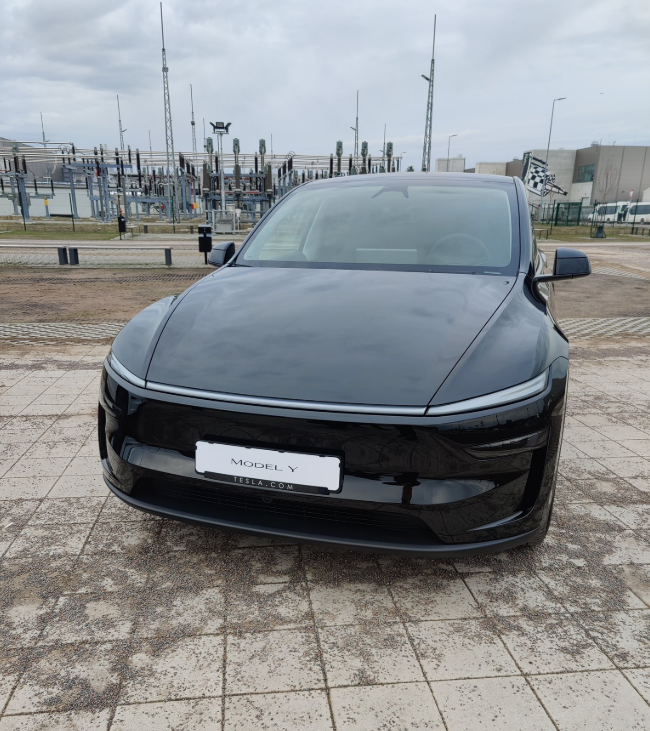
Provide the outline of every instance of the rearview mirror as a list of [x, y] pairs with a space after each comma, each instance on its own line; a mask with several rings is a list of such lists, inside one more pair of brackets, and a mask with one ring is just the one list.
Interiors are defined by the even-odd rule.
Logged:
[[220, 242], [214, 245], [208, 256], [208, 263], [216, 267], [220, 267], [229, 261], [235, 254], [235, 243], [231, 241], [229, 242]]
[[544, 282], [550, 282], [586, 276], [591, 274], [591, 266], [588, 258], [582, 251], [561, 247], [556, 250], [553, 274], [537, 276], [533, 278], [533, 292], [537, 298], [543, 303], [547, 303], [548, 294], [539, 290], [538, 285]]

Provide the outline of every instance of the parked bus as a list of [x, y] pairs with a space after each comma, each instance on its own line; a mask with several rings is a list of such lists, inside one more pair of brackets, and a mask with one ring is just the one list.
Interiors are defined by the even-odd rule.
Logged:
[[627, 220], [628, 213], [630, 205], [629, 201], [620, 201], [613, 203], [606, 203], [597, 205], [594, 211], [589, 216], [589, 221], [604, 222], [623, 222]]
[[627, 214], [627, 222], [646, 223], [650, 223], [650, 202], [640, 202], [631, 204]]

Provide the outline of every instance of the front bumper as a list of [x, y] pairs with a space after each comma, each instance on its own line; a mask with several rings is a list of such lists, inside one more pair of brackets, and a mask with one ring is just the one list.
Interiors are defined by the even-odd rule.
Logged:
[[[448, 417], [401, 417], [299, 412], [292, 410], [209, 403], [198, 399], [154, 393], [127, 383], [107, 365], [102, 382], [99, 416], [99, 436], [105, 480], [114, 493], [133, 507], [169, 517], [208, 524], [227, 529], [321, 544], [428, 555], [449, 556], [498, 551], [529, 542], [546, 522], [552, 501], [564, 412], [568, 361], [561, 357], [553, 364], [547, 390], [529, 400], [494, 409]], [[278, 449], [282, 448], [340, 455], [344, 467], [341, 492], [325, 496], [282, 493], [276, 490], [229, 485], [208, 479], [194, 470], [194, 444], [204, 439]]]

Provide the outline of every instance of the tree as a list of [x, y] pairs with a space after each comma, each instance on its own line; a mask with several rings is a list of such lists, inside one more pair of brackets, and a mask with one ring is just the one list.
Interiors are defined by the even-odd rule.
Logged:
[[598, 168], [596, 178], [594, 185], [598, 202], [605, 203], [610, 201], [610, 197], [615, 197], [621, 170], [612, 157], [608, 157], [603, 166]]

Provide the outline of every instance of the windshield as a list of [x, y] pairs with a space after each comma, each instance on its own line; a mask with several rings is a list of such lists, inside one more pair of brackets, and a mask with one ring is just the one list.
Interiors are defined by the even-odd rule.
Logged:
[[367, 180], [325, 185], [306, 185], [278, 205], [249, 240], [237, 260], [237, 265], [400, 269], [500, 273], [511, 273], [518, 263], [516, 247], [513, 242], [513, 211], [516, 207], [514, 186], [501, 184], [490, 186], [434, 184], [428, 181], [409, 181], [402, 177], [393, 179], [386, 175], [386, 181], [373, 177]]

